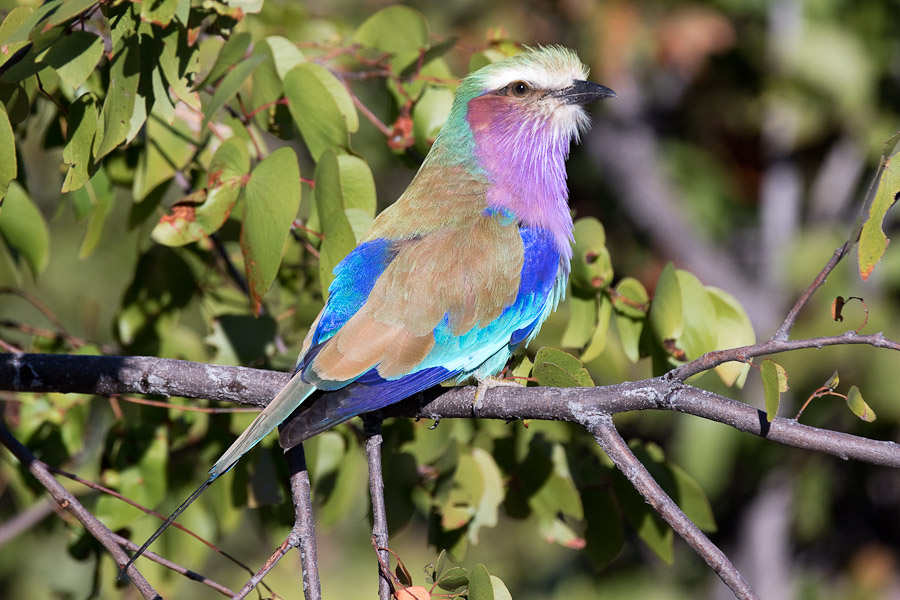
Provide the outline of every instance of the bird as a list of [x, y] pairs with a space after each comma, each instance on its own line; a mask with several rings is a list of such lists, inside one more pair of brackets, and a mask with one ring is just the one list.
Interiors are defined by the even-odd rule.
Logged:
[[487, 380], [502, 371], [516, 347], [530, 342], [565, 294], [572, 256], [573, 222], [568, 203], [565, 163], [571, 146], [590, 126], [587, 103], [617, 96], [610, 88], [587, 80], [588, 70], [573, 51], [559, 45], [535, 47], [485, 66], [465, 77], [459, 84], [447, 119], [405, 193], [376, 217], [356, 248], [334, 268], [327, 300], [303, 342], [292, 378], [210, 469], [208, 478], [159, 528], [120, 571], [120, 576], [195, 499], [265, 436], [297, 411], [281, 432], [281, 445], [288, 448], [359, 414], [377, 410], [448, 380]]

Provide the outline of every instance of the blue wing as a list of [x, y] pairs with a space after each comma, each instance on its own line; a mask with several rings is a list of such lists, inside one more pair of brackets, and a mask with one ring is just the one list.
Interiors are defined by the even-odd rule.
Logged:
[[[554, 237], [545, 229], [522, 227], [519, 229], [525, 254], [517, 297], [497, 318], [488, 323], [480, 323], [463, 335], [453, 335], [447, 316], [434, 330], [435, 346], [425, 359], [411, 372], [393, 379], [384, 379], [374, 368], [340, 388], [323, 394], [300, 408], [281, 433], [281, 444], [287, 448], [356, 415], [385, 407], [451, 378], [463, 379], [473, 375], [481, 377], [493, 375], [502, 370], [516, 346], [533, 338], [542, 323], [563, 297], [568, 273], [561, 261]], [[334, 280], [329, 289], [329, 300], [312, 335], [312, 345], [298, 364], [299, 377], [323, 346], [365, 303], [376, 281], [397, 253], [396, 241], [377, 239], [362, 243], [336, 267]]]

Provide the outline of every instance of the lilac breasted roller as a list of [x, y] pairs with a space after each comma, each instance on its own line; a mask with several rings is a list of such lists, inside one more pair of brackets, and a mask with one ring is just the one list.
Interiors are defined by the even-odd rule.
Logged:
[[282, 433], [282, 445], [294, 445], [354, 416], [392, 404], [446, 380], [483, 379], [501, 372], [516, 347], [529, 342], [565, 294], [572, 252], [573, 224], [568, 205], [565, 165], [571, 143], [590, 125], [584, 104], [616, 95], [610, 88], [587, 81], [587, 69], [572, 51], [556, 46], [533, 49], [489, 65], [467, 76], [458, 86], [450, 114], [414, 179], [399, 199], [376, 218], [355, 249], [335, 267], [327, 301], [303, 343], [293, 378], [210, 469], [208, 478], [135, 555], [135, 559], [205, 489], [303, 404]]

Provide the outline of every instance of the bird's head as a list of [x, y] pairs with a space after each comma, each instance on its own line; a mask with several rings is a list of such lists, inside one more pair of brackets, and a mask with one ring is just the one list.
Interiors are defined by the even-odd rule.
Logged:
[[590, 121], [584, 106], [593, 101], [617, 96], [611, 89], [587, 80], [587, 69], [573, 52], [559, 45], [531, 49], [487, 66], [467, 76], [458, 87], [451, 112], [432, 152], [444, 163], [453, 162], [488, 181], [487, 201], [488, 209], [501, 209], [513, 215], [520, 222], [550, 229], [556, 234], [563, 254], [570, 254], [567, 241], [571, 236], [571, 219], [566, 202], [568, 195], [564, 162], [568, 155], [570, 143], [584, 132]]
[[466, 113], [466, 119], [473, 131], [487, 127], [507, 125], [510, 119], [527, 124], [530, 129], [538, 130], [565, 141], [578, 138], [588, 126], [590, 121], [584, 106], [593, 101], [617, 96], [611, 89], [587, 80], [588, 70], [573, 52], [561, 46], [549, 46], [532, 49], [489, 65], [469, 75], [462, 83], [457, 93], [458, 108]]

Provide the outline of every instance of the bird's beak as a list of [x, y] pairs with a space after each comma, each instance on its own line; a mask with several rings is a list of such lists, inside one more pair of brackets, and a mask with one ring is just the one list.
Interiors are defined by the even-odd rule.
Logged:
[[593, 82], [587, 81], [575, 80], [571, 86], [558, 92], [558, 97], [562, 98], [567, 104], [573, 104], [584, 105], [594, 101], [609, 98], [615, 98], [617, 95], [613, 90], [607, 87]]

